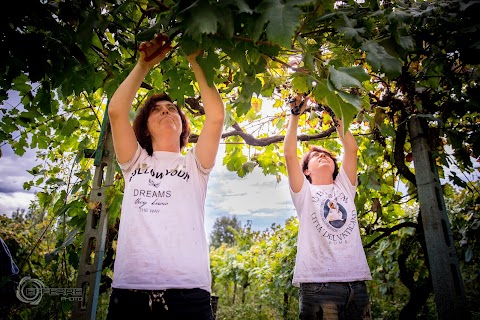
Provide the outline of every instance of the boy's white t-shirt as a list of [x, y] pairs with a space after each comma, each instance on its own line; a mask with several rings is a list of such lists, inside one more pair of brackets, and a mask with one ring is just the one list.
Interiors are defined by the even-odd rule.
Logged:
[[302, 188], [297, 194], [290, 190], [299, 220], [299, 228], [296, 261], [293, 279], [293, 285], [298, 286], [302, 283], [335, 282], [347, 282], [367, 280], [372, 280], [371, 275], [367, 262], [361, 240], [354, 200], [356, 189], [351, 183], [342, 166], [333, 184], [329, 185], [313, 185], [305, 178]]
[[204, 225], [204, 209], [207, 185], [210, 169], [204, 169], [196, 158], [194, 149], [189, 150], [185, 156], [179, 153], [156, 151], [151, 156], [138, 145], [135, 155], [128, 163], [120, 164], [125, 180], [125, 186], [114, 269], [113, 288], [151, 290], [200, 288], [211, 292], [211, 278], [208, 245]]

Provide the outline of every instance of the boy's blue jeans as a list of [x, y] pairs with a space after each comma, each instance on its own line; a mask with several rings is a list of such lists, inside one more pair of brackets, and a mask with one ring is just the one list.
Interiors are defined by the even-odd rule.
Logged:
[[318, 283], [300, 283], [300, 310], [299, 319], [308, 320], [318, 320], [322, 319], [335, 320], [359, 319], [364, 320], [371, 319], [371, 311], [368, 293], [366, 285], [364, 281], [357, 281], [353, 282], [340, 282]]
[[211, 296], [209, 292], [201, 289], [186, 289], [148, 290], [134, 290], [113, 288], [110, 299], [107, 320], [124, 319], [137, 319], [188, 320], [192, 319], [205, 320], [214, 320], [211, 304]]

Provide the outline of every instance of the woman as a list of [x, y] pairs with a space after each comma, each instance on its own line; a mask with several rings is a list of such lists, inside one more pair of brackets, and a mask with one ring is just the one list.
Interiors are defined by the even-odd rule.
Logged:
[[196, 145], [183, 156], [180, 152], [187, 142], [190, 130], [187, 118], [165, 93], [152, 96], [139, 111], [132, 126], [129, 120], [129, 113], [134, 98], [144, 78], [153, 67], [163, 60], [171, 49], [169, 40], [164, 36], [158, 36], [151, 41], [140, 44], [140, 58], [132, 71], [115, 92], [110, 102], [108, 110], [111, 125], [116, 156], [125, 178], [125, 186], [114, 269], [113, 288], [109, 306], [108, 319], [138, 318], [143, 319], [213, 319], [210, 301], [211, 277], [209, 266], [208, 247], [204, 227], [204, 205], [209, 174], [214, 164], [222, 132], [225, 113], [223, 102], [216, 88], [208, 85], [203, 71], [196, 61], [198, 52], [187, 57], [199, 86], [206, 118]]
[[[291, 193], [299, 220], [299, 230], [296, 261], [293, 280], [293, 284], [300, 287], [300, 319], [370, 319], [370, 305], [365, 280], [371, 280], [371, 276], [362, 245], [354, 200], [357, 183], [357, 156], [358, 146], [350, 131], [344, 131], [343, 121], [337, 121], [337, 131], [344, 150], [342, 165], [339, 170], [336, 158], [326, 148], [314, 147], [304, 155], [300, 165], [297, 155], [297, 133], [299, 116], [305, 109], [308, 101], [304, 101], [301, 112], [292, 112], [284, 142], [284, 152]], [[300, 100], [292, 102], [298, 104]]]

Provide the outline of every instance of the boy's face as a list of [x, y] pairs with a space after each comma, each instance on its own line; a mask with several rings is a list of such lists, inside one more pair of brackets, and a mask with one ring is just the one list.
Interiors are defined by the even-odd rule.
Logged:
[[335, 169], [335, 164], [333, 160], [328, 153], [320, 151], [313, 151], [310, 155], [308, 163], [308, 168], [305, 173], [309, 175], [324, 174], [328, 174], [332, 175]]

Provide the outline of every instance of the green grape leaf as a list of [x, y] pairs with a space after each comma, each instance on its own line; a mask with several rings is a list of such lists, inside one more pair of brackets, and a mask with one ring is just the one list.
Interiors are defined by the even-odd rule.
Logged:
[[209, 86], [213, 86], [214, 84], [214, 79], [217, 74], [216, 69], [220, 67], [220, 61], [217, 55], [210, 51], [206, 57], [197, 57], [197, 60], [202, 69], [203, 70]]
[[361, 83], [359, 80], [348, 73], [344, 71], [336, 70], [334, 66], [330, 66], [329, 69], [330, 75], [330, 79], [334, 85], [336, 89], [340, 90], [345, 88], [356, 87], [362, 87]]
[[392, 56], [386, 52], [385, 48], [374, 42], [362, 44], [362, 48], [367, 54], [367, 60], [374, 70], [377, 71], [384, 72], [388, 77], [392, 79], [398, 77], [402, 72], [402, 62], [396, 58]]
[[43, 87], [38, 90], [36, 98], [35, 100], [37, 100], [37, 96], [38, 96], [38, 103], [39, 111], [44, 115], [48, 115], [52, 114], [52, 103], [51, 96], [50, 92], [46, 90]]
[[360, 66], [357, 66], [353, 67], [342, 67], [338, 68], [338, 71], [341, 72], [345, 73], [357, 79], [358, 81], [363, 82], [371, 79], [370, 78], [370, 77], [364, 68]]
[[357, 110], [357, 112], [361, 109], [361, 105], [362, 103], [360, 99], [357, 95], [350, 94], [343, 91], [338, 91], [338, 95], [345, 101], [349, 104], [353, 105]]
[[239, 9], [239, 13], [245, 13], [252, 14], [254, 12], [249, 6], [246, 2], [245, 0], [235, 0], [235, 2]]
[[256, 165], [256, 163], [252, 161], [247, 161], [241, 166], [237, 173], [239, 177], [244, 177], [249, 173], [253, 172], [254, 169]]
[[219, 21], [217, 16], [219, 12], [212, 6], [210, 6], [209, 2], [204, 0], [197, 1], [187, 9], [189, 16], [188, 25], [185, 31], [186, 34], [191, 36], [194, 39], [200, 39], [201, 34], [215, 34], [217, 31]]
[[412, 50], [414, 49], [414, 45], [413, 38], [410, 36], [399, 36], [397, 40], [398, 43], [403, 49], [408, 50]]
[[64, 125], [61, 131], [61, 134], [66, 137], [70, 137], [73, 133], [74, 131], [78, 129], [79, 125], [79, 121], [75, 118], [74, 117], [70, 117]]
[[21, 96], [28, 94], [32, 88], [30, 84], [28, 84], [29, 80], [29, 79], [26, 74], [21, 74], [13, 80], [13, 84], [12, 89], [15, 90], [19, 91]]
[[329, 107], [333, 110], [337, 118], [342, 118], [345, 123], [345, 128], [347, 128], [349, 123], [353, 120], [355, 116], [358, 112], [357, 108], [351, 104], [346, 102], [337, 94], [330, 92], [326, 97], [327, 103]]
[[285, 3], [279, 0], [267, 0], [261, 2], [256, 11], [262, 14], [260, 21], [267, 23], [267, 36], [270, 41], [280, 44], [286, 47], [290, 47], [292, 38], [296, 30], [300, 23], [301, 10], [290, 3]]
[[294, 77], [292, 81], [292, 88], [298, 92], [303, 93], [308, 92], [309, 88], [308, 88], [306, 76], [297, 73]]

